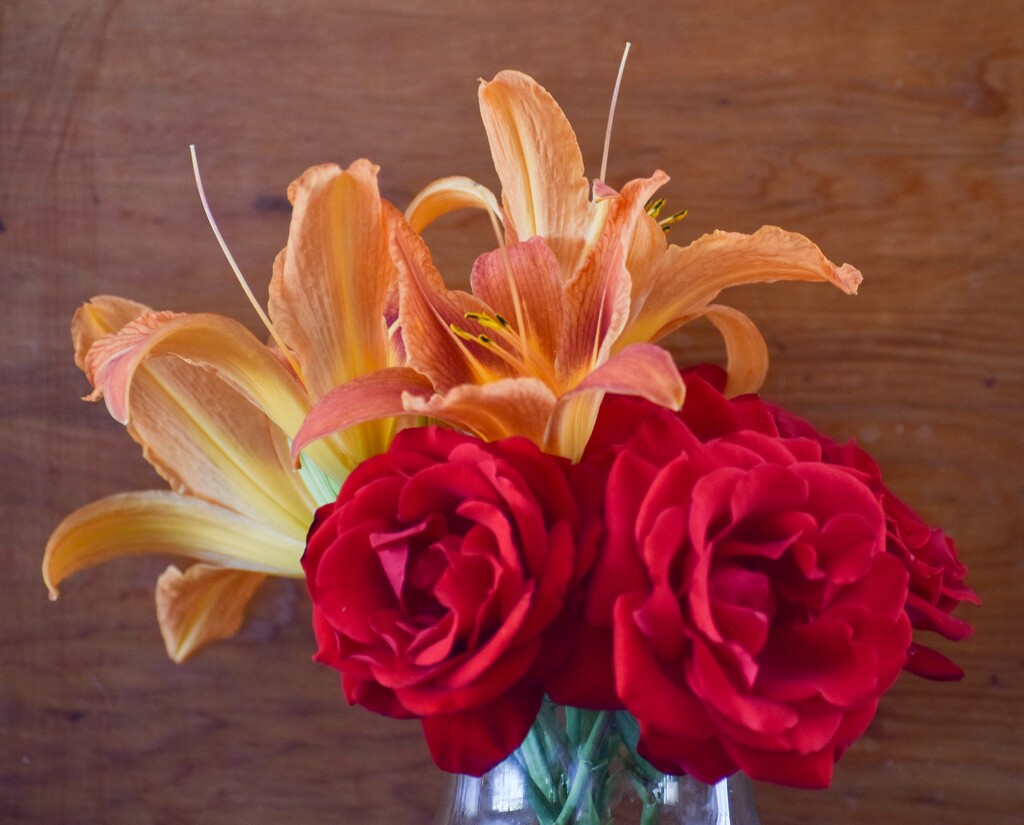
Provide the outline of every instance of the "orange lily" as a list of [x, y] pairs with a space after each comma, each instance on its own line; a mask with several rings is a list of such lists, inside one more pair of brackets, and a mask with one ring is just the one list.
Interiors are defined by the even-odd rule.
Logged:
[[[668, 352], [652, 343], [699, 316], [707, 316], [724, 336], [729, 364], [729, 394], [756, 391], [767, 371], [767, 347], [751, 321], [739, 311], [712, 303], [722, 288], [740, 284], [786, 280], [826, 281], [852, 294], [862, 278], [852, 266], [834, 267], [807, 238], [768, 226], [751, 235], [715, 232], [685, 247], [669, 246], [649, 199], [669, 178], [662, 172], [626, 183], [618, 193], [598, 179], [591, 188], [584, 176], [582, 156], [570, 125], [553, 98], [527, 75], [507, 71], [480, 85], [480, 107], [502, 191], [502, 210], [490, 190], [464, 177], [444, 178], [429, 185], [411, 202], [404, 222], [392, 222], [392, 242], [400, 293], [399, 324], [410, 367], [430, 379], [434, 391], [427, 396], [421, 383], [409, 387], [389, 413], [410, 412], [437, 418], [487, 439], [523, 434], [548, 451], [576, 459], [582, 454], [605, 392], [635, 395], [678, 409], [685, 390]], [[443, 213], [462, 208], [482, 208], [504, 224], [503, 248], [481, 255], [472, 270], [472, 294], [447, 290], [417, 232]], [[293, 451], [366, 419], [363, 387], [343, 384], [316, 404], [293, 443]]]
[[125, 493], [89, 504], [67, 517], [49, 538], [42, 573], [53, 598], [61, 581], [76, 571], [119, 556], [153, 552], [170, 553], [197, 561], [183, 572], [172, 566], [159, 578], [156, 595], [158, 619], [170, 657], [180, 662], [206, 642], [233, 634], [241, 624], [247, 603], [266, 575], [303, 577], [299, 562], [316, 505], [332, 500], [349, 469], [388, 446], [397, 423], [381, 418], [309, 447], [300, 470], [293, 469], [288, 446], [313, 403], [335, 384], [395, 370], [407, 386], [425, 382], [400, 364], [404, 356], [388, 323], [397, 297], [394, 268], [388, 249], [388, 205], [379, 199], [375, 165], [360, 160], [344, 171], [333, 165], [309, 169], [288, 190], [294, 208], [288, 244], [275, 263], [268, 307], [277, 348], [264, 345], [239, 323], [219, 315], [158, 312], [122, 298], [98, 297], [77, 311], [72, 326], [77, 361], [95, 388], [89, 399], [104, 397], [111, 414], [123, 424], [173, 490]]

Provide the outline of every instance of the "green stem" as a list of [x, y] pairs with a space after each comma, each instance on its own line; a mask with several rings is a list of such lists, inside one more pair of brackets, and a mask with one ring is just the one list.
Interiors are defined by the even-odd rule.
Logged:
[[603, 711], [598, 713], [583, 745], [579, 750], [575, 773], [567, 799], [560, 815], [554, 825], [567, 825], [576, 810], [580, 805], [581, 798], [590, 782], [591, 770], [594, 761], [595, 751], [601, 743], [605, 733], [611, 721], [611, 712]]

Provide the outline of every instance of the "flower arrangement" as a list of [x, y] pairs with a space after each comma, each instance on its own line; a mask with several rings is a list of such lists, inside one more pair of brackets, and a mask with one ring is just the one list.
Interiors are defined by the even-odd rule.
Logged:
[[[122, 422], [171, 489], [113, 495], [70, 514], [48, 541], [42, 571], [52, 595], [72, 572], [119, 556], [160, 551], [193, 560], [184, 571], [170, 565], [157, 581], [156, 612], [169, 655], [177, 661], [240, 628], [247, 603], [266, 576], [305, 577], [311, 598], [319, 661], [341, 672], [345, 699], [387, 716], [420, 720], [433, 759], [446, 771], [479, 776], [512, 755], [527, 768], [540, 820], [556, 822], [576, 780], [551, 774], [552, 754], [574, 748], [596, 772], [619, 752], [639, 777], [686, 774], [711, 783], [740, 770], [757, 779], [803, 787], [828, 786], [835, 761], [869, 725], [881, 696], [904, 669], [933, 680], [960, 678], [956, 665], [916, 639], [914, 630], [962, 640], [972, 628], [951, 613], [961, 601], [977, 602], [952, 542], [889, 491], [875, 462], [854, 444], [839, 445], [797, 416], [756, 396], [767, 370], [767, 347], [750, 318], [716, 300], [727, 286], [782, 280], [820, 281], [854, 294], [862, 276], [852, 265], [834, 266], [807, 238], [770, 226], [750, 235], [715, 231], [685, 246], [670, 245], [656, 192], [668, 179], [662, 171], [613, 189], [601, 178], [588, 185], [573, 130], [550, 94], [525, 74], [503, 72], [479, 87], [480, 108], [502, 190], [501, 199], [471, 179], [449, 176], [427, 186], [402, 212], [380, 197], [373, 163], [313, 166], [288, 188], [293, 210], [287, 245], [273, 265], [265, 345], [238, 322], [218, 315], [163, 312], [121, 298], [98, 296], [79, 309], [71, 325], [77, 362], [114, 418]], [[499, 243], [476, 259], [468, 292], [447, 289], [419, 232], [442, 214], [467, 207], [485, 212]], [[723, 336], [729, 365], [679, 368], [657, 341], [699, 316], [709, 319]]]

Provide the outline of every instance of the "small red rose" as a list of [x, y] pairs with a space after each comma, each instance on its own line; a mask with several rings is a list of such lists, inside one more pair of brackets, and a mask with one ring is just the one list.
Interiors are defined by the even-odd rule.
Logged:
[[336, 502], [319, 510], [302, 561], [314, 607], [314, 625], [319, 647], [316, 659], [341, 671], [346, 699], [391, 717], [420, 719], [434, 760], [446, 771], [479, 775], [505, 758], [523, 740], [541, 704], [544, 680], [564, 653], [564, 635], [553, 630], [564, 614], [566, 601], [588, 560], [586, 530], [571, 488], [569, 461], [546, 455], [522, 437], [488, 443], [433, 426], [399, 432], [390, 450], [361, 464], [347, 479]]

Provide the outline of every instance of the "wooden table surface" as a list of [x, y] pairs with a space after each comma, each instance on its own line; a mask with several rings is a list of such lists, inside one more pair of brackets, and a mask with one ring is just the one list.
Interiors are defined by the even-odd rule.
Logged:
[[[198, 145], [213, 206], [236, 257], [261, 296], [289, 225], [286, 185], [310, 164], [368, 157], [380, 164], [383, 195], [402, 207], [430, 179], [460, 172], [497, 187], [476, 105], [476, 80], [508, 67], [531, 73], [558, 98], [577, 130], [591, 177], [597, 174], [611, 85], [625, 39], [635, 45], [622, 89], [608, 176], [613, 185], [660, 167], [670, 173], [669, 206], [691, 210], [672, 238], [681, 243], [715, 227], [749, 232], [768, 222], [809, 235], [835, 262], [850, 261], [866, 275], [859, 298], [804, 284], [751, 288], [729, 298], [760, 323], [774, 360], [764, 393], [843, 439], [854, 436], [881, 461], [892, 487], [955, 536], [985, 606], [963, 612], [978, 632], [952, 652], [968, 673], [960, 684], [936, 684], [903, 675], [868, 732], [845, 756], [827, 793], [757, 786], [764, 824], [932, 825], [1022, 822], [1024, 807], [1024, 683], [1022, 538], [1024, 234], [1024, 11], [1018, 1], [622, 3], [618, 0], [502, 3], [398, 0], [109, 0], [4, 0], [0, 5], [0, 282], [3, 298], [0, 457], [4, 538], [0, 542], [0, 821], [23, 823], [428, 823], [444, 780], [429, 761], [417, 727], [344, 707], [334, 674], [312, 664], [308, 601], [300, 582], [275, 582], [260, 595], [244, 632], [177, 667], [166, 659], [153, 615], [152, 586], [167, 559], [126, 560], [77, 575], [50, 604], [38, 570], [46, 538], [65, 513], [102, 495], [162, 485], [103, 406], [81, 403], [87, 384], [73, 364], [67, 326], [75, 306], [97, 293], [125, 295], [162, 309], [219, 311], [259, 328], [207, 228], [194, 189], [186, 146]], [[453, 283], [464, 283], [473, 256], [491, 242], [487, 222], [467, 214], [427, 230], [436, 258]], [[676, 343], [680, 361], [721, 357], [711, 335], [697, 333]]]

